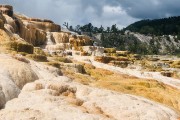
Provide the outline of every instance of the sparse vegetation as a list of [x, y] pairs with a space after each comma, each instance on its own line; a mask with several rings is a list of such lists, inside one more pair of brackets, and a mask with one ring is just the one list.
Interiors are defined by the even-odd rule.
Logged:
[[46, 62], [46, 64], [57, 68], [60, 68], [60, 63], [58, 62]]
[[46, 55], [44, 51], [39, 47], [34, 47], [34, 54], [42, 55]]
[[25, 63], [30, 63], [28, 62], [30, 61], [25, 58], [21, 56], [12, 56], [13, 58], [17, 60]]
[[55, 56], [51, 58], [53, 59], [52, 60], [59, 62], [67, 63], [71, 63], [73, 62], [69, 59], [64, 57]]
[[180, 68], [180, 61], [173, 61], [173, 64], [172, 62], [171, 67], [176, 68]]
[[113, 60], [115, 60], [115, 58], [114, 57], [102, 56], [103, 57], [99, 56], [97, 56], [95, 57], [95, 61], [97, 61], [103, 63], [108, 63]]
[[20, 52], [28, 53], [29, 54], [33, 54], [33, 51], [34, 49], [32, 45], [25, 42], [21, 42], [12, 41], [8, 42], [7, 42], [3, 44], [3, 46], [10, 50]]
[[153, 80], [142, 79], [135, 77], [122, 74], [114, 73], [110, 71], [102, 69], [96, 68], [94, 66], [87, 64], [83, 64], [86, 72], [88, 74], [74, 74], [73, 72], [67, 71], [63, 71], [65, 75], [66, 75], [71, 78], [86, 85], [90, 85], [99, 87], [125, 93], [130, 94], [141, 96], [169, 106], [174, 108], [178, 111], [180, 111], [180, 91], [174, 88], [157, 81]]
[[161, 71], [161, 74], [164, 76], [169, 77], [173, 77], [174, 73], [173, 75], [173, 72], [169, 71]]
[[29, 53], [23, 52], [19, 52], [17, 53], [23, 56], [25, 56]]

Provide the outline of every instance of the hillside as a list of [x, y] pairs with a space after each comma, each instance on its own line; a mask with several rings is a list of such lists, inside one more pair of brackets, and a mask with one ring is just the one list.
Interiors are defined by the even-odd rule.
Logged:
[[104, 28], [103, 26], [99, 27], [100, 28], [94, 26], [90, 23], [83, 26], [79, 26], [78, 30], [74, 29], [74, 31], [76, 31], [82, 34], [87, 35], [92, 38], [95, 44], [110, 48], [113, 47], [119, 50], [126, 50], [136, 54], [149, 55], [155, 54], [160, 55], [179, 55], [180, 53], [180, 42], [179, 27], [180, 17], [170, 17], [172, 18], [168, 18], [153, 20], [142, 20], [130, 25], [126, 28], [122, 30], [119, 29], [116, 24], [111, 26], [111, 27]]
[[124, 50], [129, 51], [136, 54], [147, 55], [154, 55], [152, 54], [161, 55], [174, 55], [179, 56], [180, 54], [180, 40], [176, 38], [178, 37], [177, 36], [169, 35], [158, 36], [150, 35], [146, 35], [135, 32], [125, 31], [125, 33], [124, 34], [118, 33], [101, 33], [93, 34], [93, 37], [95, 37], [96, 42], [104, 47], [111, 48], [113, 47], [117, 49], [118, 50]]
[[180, 31], [180, 16], [176, 16], [178, 17], [172, 17], [159, 19], [149, 20], [142, 20], [134, 23], [125, 28], [124, 30], [129, 30], [133, 32], [137, 32], [143, 34], [160, 35], [158, 36], [165, 35], [178, 35], [178, 40], [180, 36], [179, 37]]

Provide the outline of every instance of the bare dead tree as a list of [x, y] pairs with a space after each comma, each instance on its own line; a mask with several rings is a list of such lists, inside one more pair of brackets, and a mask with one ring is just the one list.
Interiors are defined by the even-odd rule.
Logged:
[[68, 29], [69, 29], [69, 25], [68, 22], [64, 22], [63, 26], [64, 26]]

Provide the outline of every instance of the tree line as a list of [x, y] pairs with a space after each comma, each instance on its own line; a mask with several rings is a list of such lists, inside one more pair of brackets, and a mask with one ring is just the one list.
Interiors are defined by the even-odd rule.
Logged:
[[92, 23], [90, 23], [80, 26], [82, 25], [78, 25], [74, 27], [73, 26], [69, 26], [67, 22], [66, 22], [62, 25], [65, 26], [68, 30], [76, 32], [80, 34], [85, 32], [90, 34], [93, 35], [91, 34], [102, 33], [122, 33], [122, 30], [119, 29], [116, 24], [115, 24], [110, 27], [103, 27], [102, 25], [99, 27], [93, 26]]
[[147, 35], [149, 34], [152, 35], [156, 35], [160, 36], [165, 35], [179, 35], [180, 37], [180, 16], [176, 16], [178, 17], [173, 17], [158, 19], [151, 20], [147, 19], [148, 20], [142, 20], [134, 23], [125, 28], [124, 30], [129, 30], [133, 32], [136, 32]]

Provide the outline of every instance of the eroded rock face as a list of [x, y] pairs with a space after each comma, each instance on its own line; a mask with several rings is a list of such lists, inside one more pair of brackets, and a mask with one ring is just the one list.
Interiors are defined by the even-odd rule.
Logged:
[[17, 26], [14, 19], [11, 17], [5, 14], [2, 16], [4, 16], [6, 20], [6, 24], [10, 25], [10, 27], [11, 25], [13, 29], [13, 33], [16, 33], [17, 31]]
[[13, 16], [13, 7], [9, 5], [0, 5], [0, 12], [7, 15], [11, 17]]
[[57, 120], [63, 119], [70, 120], [74, 119], [81, 120], [122, 120], [120, 119], [127, 120], [135, 120], [139, 119], [144, 120], [144, 119], [157, 120], [174, 120], [178, 117], [177, 113], [170, 109], [156, 103], [143, 98], [131, 95], [121, 94], [114, 92], [106, 90], [89, 87], [81, 84], [76, 83], [72, 81], [66, 77], [62, 76], [51, 79], [42, 79], [26, 85], [24, 87], [17, 99], [12, 100], [7, 103], [5, 109], [0, 111], [0, 119], [4, 120], [5, 119], [11, 120], [25, 119], [36, 119], [40, 120], [49, 119], [59, 119]]
[[70, 43], [74, 45], [75, 46], [88, 46], [92, 45], [92, 41], [88, 36], [82, 35], [71, 35], [69, 39]]
[[20, 15], [13, 14], [13, 7], [8, 5], [0, 5], [0, 29], [1, 29], [5, 27], [9, 32], [15, 34], [13, 33], [19, 34], [20, 37], [29, 43], [33, 44], [35, 46], [43, 45], [45, 44], [47, 39], [46, 38], [46, 33], [47, 31], [52, 32], [59, 32], [61, 31], [61, 27], [58, 25], [54, 23], [50, 20], [43, 20], [35, 18], [30, 18]]
[[58, 69], [53, 67], [40, 64], [33, 61], [30, 61], [25, 58], [24, 58], [21, 56], [10, 56], [2, 54], [0, 54], [0, 95], [0, 108], [4, 107], [5, 103], [10, 100], [14, 98], [18, 97], [19, 94], [24, 85], [30, 82], [32, 82], [39, 79], [50, 79], [61, 75], [61, 71]]
[[18, 96], [22, 88], [26, 83], [31, 82], [38, 79], [38, 77], [27, 63], [23, 62], [23, 59], [21, 59], [17, 60], [9, 56], [3, 55], [1, 53], [0, 58], [0, 93], [0, 109], [5, 103], [5, 102], [10, 100]]
[[69, 43], [69, 38], [70, 34], [69, 33], [59, 32], [54, 32], [52, 33], [53, 35], [53, 39], [55, 40], [56, 44], [63, 43]]
[[39, 21], [31, 21], [31, 23], [35, 24], [35, 26], [39, 29], [43, 30], [47, 32], [49, 31], [52, 32], [59, 32], [61, 29], [59, 25], [52, 23], [54, 22], [49, 22], [45, 20], [42, 20], [45, 22]]
[[60, 32], [61, 30], [61, 29], [60, 25], [55, 24], [53, 21], [44, 19], [33, 18], [29, 18], [21, 15], [16, 15], [18, 14], [14, 15], [19, 19], [24, 22], [27, 22], [34, 25], [35, 28], [40, 29], [46, 32]]
[[5, 105], [6, 101], [4, 92], [2, 90], [2, 86], [0, 84], [0, 109]]
[[0, 11], [0, 29], [3, 29], [4, 28], [5, 20], [5, 19], [2, 13]]
[[83, 46], [83, 51], [85, 51], [94, 56], [103, 56], [104, 54], [104, 47], [92, 46]]
[[11, 38], [10, 37], [3, 29], [0, 29], [0, 44], [6, 41], [10, 41]]
[[36, 46], [40, 45], [45, 44], [46, 40], [46, 32], [42, 30], [38, 29], [37, 29], [35, 25], [26, 21], [21, 21], [20, 19], [16, 20], [19, 22], [17, 22], [19, 25], [19, 33], [20, 37], [21, 37], [27, 41], [27, 42], [32, 44]]
[[68, 71], [72, 71], [74, 73], [84, 73], [84, 69], [83, 65], [75, 63], [65, 63], [60, 67], [62, 67]]
[[54, 53], [59, 54], [63, 53], [63, 51], [71, 48], [71, 46], [69, 42], [69, 34], [64, 32], [47, 32], [47, 42], [45, 47], [46, 49], [49, 53]]

